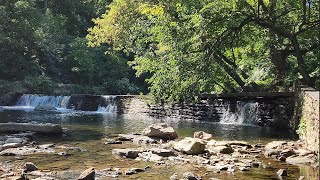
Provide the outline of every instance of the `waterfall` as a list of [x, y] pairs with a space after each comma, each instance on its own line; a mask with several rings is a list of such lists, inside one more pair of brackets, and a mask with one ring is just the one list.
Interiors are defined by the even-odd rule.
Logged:
[[254, 125], [258, 120], [258, 109], [259, 105], [258, 102], [249, 102], [237, 101], [235, 105], [230, 103], [228, 103], [226, 107], [222, 109], [222, 114], [221, 118], [220, 123], [225, 124], [241, 124]]
[[101, 96], [100, 103], [98, 107], [98, 110], [96, 111], [100, 112], [111, 113], [116, 113], [117, 111], [117, 106], [115, 102], [115, 97], [117, 96]]
[[70, 96], [44, 96], [40, 95], [24, 94], [18, 100], [16, 104], [18, 106], [29, 106], [33, 107], [42, 106], [46, 106], [58, 108], [62, 108], [67, 109], [68, 101], [69, 103]]

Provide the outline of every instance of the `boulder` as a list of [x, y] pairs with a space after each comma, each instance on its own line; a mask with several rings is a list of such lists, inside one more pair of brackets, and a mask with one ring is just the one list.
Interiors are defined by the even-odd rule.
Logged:
[[82, 172], [80, 176], [79, 175], [78, 180], [94, 180], [95, 178], [95, 170], [92, 166], [91, 168], [89, 168]]
[[200, 139], [194, 138], [190, 138], [188, 137], [182, 140], [181, 140], [174, 145], [174, 149], [178, 150], [179, 151], [183, 152], [187, 154], [191, 154], [194, 155], [204, 153], [205, 147], [205, 143]]
[[33, 109], [36, 111], [55, 111], [58, 110], [54, 107], [50, 106], [44, 106], [40, 105], [38, 106], [37, 106]]
[[155, 124], [151, 125], [147, 128], [143, 130], [142, 134], [149, 137], [154, 137], [166, 140], [172, 139], [176, 139], [178, 136], [175, 130], [167, 124], [165, 123], [157, 123], [159, 124]]
[[207, 150], [212, 154], [220, 154], [218, 153], [223, 154], [230, 154], [234, 152], [234, 150], [229, 146], [210, 146], [208, 147], [207, 145]]
[[18, 143], [22, 144], [24, 141], [25, 143], [24, 139], [20, 138], [8, 138], [5, 142], [5, 144], [12, 143]]
[[209, 141], [210, 140], [214, 139], [213, 138], [212, 134], [207, 133], [203, 131], [197, 131], [199, 132], [194, 132], [194, 138], [197, 138]]
[[286, 162], [290, 164], [301, 165], [308, 165], [314, 163], [315, 163], [316, 160], [312, 157], [314, 156], [298, 156], [294, 157], [295, 156], [291, 157], [287, 157], [286, 159]]
[[28, 162], [24, 164], [23, 168], [24, 172], [29, 172], [33, 171], [38, 170], [38, 167], [36, 166], [31, 162]]
[[280, 149], [285, 145], [288, 143], [285, 141], [273, 141], [271, 142], [267, 144], [266, 143], [265, 150], [277, 149]]
[[134, 159], [138, 157], [138, 154], [143, 152], [143, 150], [139, 149], [113, 149], [112, 152], [113, 155], [120, 156], [128, 158], [130, 158]]

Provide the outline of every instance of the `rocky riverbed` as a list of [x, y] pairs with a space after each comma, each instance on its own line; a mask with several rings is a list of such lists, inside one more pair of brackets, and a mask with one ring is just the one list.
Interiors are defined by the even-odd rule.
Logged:
[[[243, 141], [218, 141], [210, 134], [200, 131], [194, 133], [194, 137], [179, 137], [175, 130], [167, 124], [159, 123], [148, 127], [140, 133], [130, 134], [119, 134], [116, 136], [100, 139], [100, 144], [93, 144], [88, 141], [86, 147], [74, 146], [74, 144], [65, 144], [53, 143], [45, 144], [34, 141], [35, 134], [31, 132], [5, 135], [0, 137], [0, 152], [1, 158], [0, 171], [1, 179], [105, 179], [113, 178], [117, 179], [163, 179], [159, 174], [164, 173], [168, 179], [250, 179], [250, 177], [246, 177], [247, 173], [255, 172], [265, 169], [274, 168], [274, 177], [283, 178], [290, 177], [293, 172], [287, 169], [291, 164], [315, 167], [319, 168], [317, 163], [316, 156], [314, 153], [303, 148], [303, 144], [298, 141], [274, 141], [267, 144], [253, 144]], [[78, 163], [66, 168], [54, 168], [58, 162], [65, 162], [66, 159], [72, 158], [78, 156]], [[49, 163], [45, 165], [37, 164], [40, 158], [47, 158]], [[97, 157], [93, 154], [87, 155], [92, 149], [96, 149]], [[87, 164], [85, 162], [93, 159], [95, 163]], [[106, 159], [98, 158], [103, 156], [109, 157]], [[302, 179], [307, 177], [299, 176], [298, 178]]]

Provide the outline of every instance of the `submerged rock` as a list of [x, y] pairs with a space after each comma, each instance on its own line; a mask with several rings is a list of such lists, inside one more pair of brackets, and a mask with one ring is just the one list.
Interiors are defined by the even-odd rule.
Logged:
[[130, 141], [140, 136], [141, 135], [129, 134], [119, 134], [118, 136], [118, 140], [123, 141]]
[[175, 130], [167, 124], [165, 123], [157, 123], [159, 124], [155, 124], [151, 125], [147, 128], [143, 130], [142, 134], [149, 137], [154, 137], [166, 140], [172, 139], [176, 139], [178, 136]]
[[150, 151], [154, 154], [156, 154], [160, 156], [165, 157], [173, 156], [175, 155], [173, 151], [172, 150], [157, 148], [151, 148]]
[[94, 180], [95, 178], [95, 170], [92, 166], [91, 168], [89, 168], [82, 172], [80, 176], [79, 175], [78, 180]]
[[143, 150], [139, 149], [113, 149], [112, 152], [113, 155], [120, 156], [128, 158], [130, 158], [134, 159], [138, 157], [138, 154], [143, 152]]
[[197, 138], [205, 140], [212, 140], [213, 138], [212, 134], [207, 133], [203, 131], [197, 131], [199, 132], [194, 132], [194, 138]]
[[183, 152], [187, 154], [191, 154], [194, 155], [204, 153], [205, 147], [205, 143], [200, 139], [194, 138], [190, 138], [188, 137], [182, 140], [181, 140], [174, 145], [174, 149], [178, 150], [179, 151]]
[[138, 168], [133, 168], [126, 170], [124, 174], [127, 175], [137, 174], [138, 173], [146, 171], [144, 170], [146, 169]]

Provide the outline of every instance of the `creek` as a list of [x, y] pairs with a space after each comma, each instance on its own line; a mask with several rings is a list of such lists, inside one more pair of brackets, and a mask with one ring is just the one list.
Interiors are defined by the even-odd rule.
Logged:
[[[51, 171], [74, 170], [85, 169], [85, 167], [93, 166], [97, 168], [116, 167], [124, 168], [131, 167], [153, 166], [152, 163], [139, 162], [132, 160], [120, 160], [112, 156], [111, 151], [113, 148], [126, 147], [131, 147], [131, 144], [117, 145], [106, 145], [102, 143], [107, 139], [114, 137], [122, 133], [135, 133], [140, 132], [146, 127], [154, 123], [165, 122], [172, 126], [177, 132], [180, 137], [192, 136], [195, 131], [204, 131], [212, 134], [215, 139], [220, 140], [243, 140], [252, 143], [260, 143], [264, 144], [273, 140], [297, 140], [296, 134], [290, 130], [278, 130], [268, 127], [263, 127], [246, 124], [234, 124], [229, 121], [225, 123], [190, 121], [180, 120], [171, 118], [157, 118], [136, 114], [116, 114], [117, 109], [110, 96], [105, 96], [105, 100], [99, 106], [98, 111], [82, 111], [67, 109], [67, 101], [71, 98], [60, 96], [47, 96], [43, 97], [33, 96], [22, 96], [17, 102], [16, 106], [6, 106], [0, 107], [0, 123], [11, 122], [48, 123], [59, 124], [68, 129], [67, 134], [63, 136], [56, 137], [40, 135], [36, 136], [34, 140], [40, 143], [54, 143], [60, 145], [68, 144], [74, 146], [82, 147], [87, 150], [84, 152], [69, 152], [70, 156], [62, 156], [45, 154], [25, 156], [22, 160], [18, 160], [13, 157], [0, 157], [0, 162], [9, 161], [18, 164], [22, 162], [30, 161], [36, 164], [43, 169], [47, 169]], [[238, 172], [233, 174], [228, 174], [226, 179], [276, 179], [275, 171], [280, 168], [288, 168], [289, 179], [297, 179], [301, 175], [307, 174], [311, 178], [316, 178], [317, 174], [313, 168], [305, 166], [296, 166], [274, 161], [269, 159], [261, 158], [265, 163], [271, 165], [266, 168], [259, 168], [242, 173]], [[195, 170], [188, 166], [180, 167], [178, 166], [173, 168], [167, 167], [153, 168], [149, 171], [141, 174], [128, 177], [128, 179], [133, 179], [137, 178], [144, 179], [168, 179], [175, 171], [184, 171], [193, 170], [199, 173], [206, 173], [201, 169]], [[56, 107], [57, 111], [35, 111], [34, 108], [39, 105]], [[220, 174], [212, 174], [212, 177], [225, 179], [225, 173]]]

